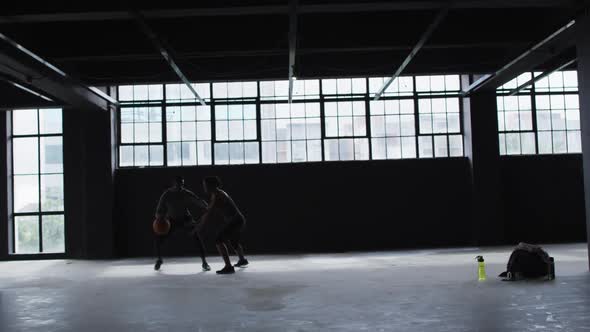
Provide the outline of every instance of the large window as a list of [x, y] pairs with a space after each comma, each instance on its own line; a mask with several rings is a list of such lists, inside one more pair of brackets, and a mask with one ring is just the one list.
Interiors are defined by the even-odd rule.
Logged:
[[256, 104], [252, 103], [246, 104], [215, 104], [215, 164], [221, 165], [228, 164], [251, 164], [259, 162], [259, 144], [257, 138], [257, 123]]
[[265, 104], [261, 105], [261, 128], [262, 150], [262, 163], [273, 163], [322, 161], [320, 102], [316, 103], [299, 103]]
[[64, 230], [64, 191], [63, 168], [62, 117], [62, 109], [12, 110], [12, 182], [13, 186], [12, 195], [13, 201], [12, 212], [12, 252], [16, 254], [55, 253], [63, 253], [65, 249]]
[[500, 155], [581, 153], [580, 118], [578, 92], [577, 75], [576, 71], [563, 71], [554, 73], [537, 81], [534, 85], [530, 86], [513, 96], [507, 94], [540, 73], [534, 73], [526, 72], [497, 89], [497, 103]]
[[166, 108], [167, 166], [212, 165], [211, 128], [211, 110], [210, 106], [203, 106], [199, 105], [191, 105], [169, 106]]
[[459, 75], [432, 75], [428, 76], [402, 76], [395, 79], [376, 102], [373, 98], [388, 78], [384, 77], [358, 78], [298, 79], [293, 81], [292, 102], [288, 103], [289, 85], [288, 80], [268, 81], [198, 83], [191, 84], [207, 105], [202, 105], [189, 88], [182, 84], [130, 85], [118, 87], [121, 104], [120, 117], [119, 167], [137, 167], [256, 164], [263, 163], [293, 163], [306, 162], [451, 157], [463, 156], [459, 79]]
[[125, 106], [120, 109], [120, 144], [120, 166], [161, 166], [164, 164], [163, 159], [164, 154], [163, 149], [162, 120], [162, 106], [136, 107], [129, 107]]

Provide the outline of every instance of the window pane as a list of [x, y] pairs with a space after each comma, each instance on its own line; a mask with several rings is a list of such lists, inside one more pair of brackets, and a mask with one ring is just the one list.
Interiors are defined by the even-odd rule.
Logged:
[[449, 152], [449, 156], [454, 157], [463, 156], [463, 137], [460, 135], [452, 135], [448, 137], [449, 141], [449, 146], [450, 150]]
[[244, 138], [244, 133], [243, 122], [240, 120], [236, 120], [232, 121], [229, 121], [229, 140], [243, 140]]
[[64, 211], [64, 191], [63, 174], [53, 174], [51, 175], [41, 175], [41, 205], [42, 211]]
[[558, 132], [553, 132], [553, 152], [556, 153], [566, 153], [567, 151], [567, 143], [566, 132], [564, 131], [556, 131]]
[[568, 152], [571, 153], [581, 153], [581, 144], [580, 131], [568, 131], [567, 134], [567, 138]]
[[38, 161], [38, 138], [13, 138], [13, 170], [14, 174], [36, 174], [39, 172]]
[[400, 159], [402, 155], [401, 152], [401, 140], [398, 136], [393, 138], [387, 138], [386, 143], [387, 141], [387, 148], [386, 146], [387, 155], [387, 159]]
[[244, 139], [248, 140], [252, 140], [257, 138], [256, 131], [256, 120], [248, 120], [244, 121]]
[[415, 137], [403, 137], [401, 138], [402, 146], [402, 158], [416, 158], [416, 144]]
[[372, 139], [372, 158], [375, 160], [379, 160], [384, 159], [386, 158], [386, 154], [385, 139], [383, 138], [376, 138]]
[[39, 221], [38, 216], [15, 216], [15, 230], [14, 228], [15, 236], [15, 253], [19, 254], [34, 253], [38, 253], [40, 248], [39, 247], [39, 227], [38, 225]]
[[167, 139], [169, 142], [180, 141], [181, 139], [181, 123], [179, 122], [168, 122], [167, 125]]
[[163, 158], [163, 146], [161, 145], [151, 145], [149, 148], [149, 159], [150, 157], [149, 165], [152, 166], [163, 166], [164, 163]]
[[292, 158], [291, 146], [291, 142], [287, 141], [280, 141], [276, 143], [277, 155], [277, 162], [282, 163], [291, 162]]
[[245, 158], [245, 163], [248, 164], [255, 164], [259, 163], [259, 150], [258, 143], [256, 142], [246, 142], [245, 144], [244, 142]]
[[521, 133], [521, 143], [522, 149], [521, 153], [524, 154], [535, 154], [535, 138], [534, 133], [530, 132], [532, 133]]
[[273, 163], [277, 162], [276, 149], [277, 149], [276, 144], [276, 142], [262, 142], [262, 162], [265, 163]]
[[40, 162], [41, 166], [41, 173], [63, 173], [63, 156], [62, 137], [41, 137], [41, 158]]
[[214, 149], [215, 153], [215, 164], [220, 165], [230, 164], [229, 163], [229, 148], [227, 143], [219, 143], [215, 145]]
[[197, 146], [198, 162], [199, 165], [211, 165], [212, 163], [212, 157], [211, 142], [209, 141], [204, 141], [200, 142], [197, 142]]
[[134, 156], [135, 166], [147, 166], [149, 163], [149, 155], [148, 148], [147, 144], [142, 146], [135, 146], [134, 152]]
[[181, 165], [181, 143], [168, 143], [167, 146], [167, 165], [170, 166], [177, 166]]
[[447, 137], [445, 136], [435, 136], [434, 139], [435, 153], [435, 157], [448, 157], [448, 152]]
[[332, 161], [339, 160], [339, 141], [336, 139], [329, 139], [331, 140], [326, 140], [324, 141], [325, 153], [325, 160], [328, 161]]
[[521, 154], [521, 149], [520, 134], [518, 133], [508, 133], [510, 134], [506, 134], [506, 151], [508, 155], [512, 155]]
[[38, 126], [37, 109], [32, 109], [30, 110], [16, 110], [12, 112], [12, 120], [13, 118], [12, 127], [12, 131], [14, 135], [32, 135], [38, 133]]
[[132, 146], [120, 146], [119, 151], [120, 149], [119, 164], [122, 167], [126, 167], [133, 166], [133, 159], [134, 155], [133, 148]]
[[39, 109], [40, 123], [40, 134], [57, 134], [62, 133], [62, 109]]
[[356, 139], [354, 140], [355, 148], [354, 146], [355, 152], [355, 160], [368, 160], [369, 158], [369, 150], [368, 139], [363, 138], [361, 139]]
[[122, 123], [121, 126], [121, 143], [133, 143], [134, 139], [134, 125], [131, 123]]
[[14, 188], [13, 195], [14, 213], [39, 212], [39, 179], [37, 175], [15, 175], [13, 178], [13, 184]]
[[355, 156], [354, 146], [354, 142], [353, 139], [340, 139], [339, 142], [339, 148], [340, 160], [353, 160]]
[[182, 142], [181, 147], [182, 145], [182, 165], [184, 166], [188, 166], [197, 165], [197, 149], [196, 142], [192, 141], [193, 142]]
[[196, 126], [195, 122], [190, 121], [192, 122], [182, 122], [181, 128], [182, 132], [181, 136], [183, 141], [195, 141], [196, 139]]
[[230, 164], [243, 164], [244, 162], [244, 147], [243, 143], [229, 143], [229, 148]]
[[420, 136], [419, 139], [419, 157], [422, 158], [429, 158], [433, 157], [433, 153], [432, 138], [431, 136]]
[[311, 140], [307, 141], [307, 149], [308, 161], [321, 161], [322, 159], [322, 149], [321, 140]]
[[546, 154], [551, 153], [553, 152], [552, 145], [552, 141], [551, 132], [538, 132], [538, 149], [540, 154]]
[[139, 143], [144, 143], [149, 141], [149, 124], [147, 123], [135, 123], [134, 140], [134, 142]]
[[42, 234], [43, 252], [50, 253], [61, 253], [65, 252], [64, 217], [63, 215], [47, 215], [42, 217]]
[[150, 137], [148, 141], [157, 143], [158, 142], [162, 142], [162, 123], [160, 122], [154, 122], [149, 124], [149, 133]]

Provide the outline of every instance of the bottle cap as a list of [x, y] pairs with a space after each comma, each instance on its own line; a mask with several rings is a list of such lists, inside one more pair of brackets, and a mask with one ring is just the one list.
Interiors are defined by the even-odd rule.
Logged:
[[479, 262], [484, 262], [484, 260], [483, 256], [476, 256], [476, 260]]

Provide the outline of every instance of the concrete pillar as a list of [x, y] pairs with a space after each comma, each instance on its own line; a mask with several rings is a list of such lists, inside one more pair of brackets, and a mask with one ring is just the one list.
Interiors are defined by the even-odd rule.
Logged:
[[[589, 9], [587, 9], [576, 19], [577, 40], [577, 55], [578, 59], [577, 63], [579, 87], [581, 126], [583, 161], [584, 187], [585, 191], [586, 223], [587, 239], [590, 239], [590, 146], [590, 32], [590, 16]], [[590, 254], [590, 241], [589, 243], [589, 256]]]
[[[472, 232], [475, 244], [480, 245], [501, 244], [504, 240], [504, 229], [503, 206], [501, 192], [500, 164], [497, 119], [497, 111], [495, 91], [480, 91], [463, 100], [464, 151], [470, 165], [472, 188], [471, 214], [473, 227]], [[463, 76], [464, 85], [468, 84]]]
[[113, 155], [111, 130], [112, 112], [87, 111], [67, 108], [64, 111], [64, 150], [65, 194], [66, 232], [67, 253], [70, 257], [89, 258], [105, 258], [112, 257], [114, 253], [113, 213], [114, 191], [114, 182]]
[[9, 188], [10, 183], [8, 177], [9, 177], [8, 170], [9, 163], [8, 152], [8, 117], [11, 113], [7, 111], [0, 111], [0, 189], [0, 256], [0, 260], [4, 258], [8, 255], [10, 246], [9, 237], [9, 221], [10, 223], [8, 205], [10, 201]]

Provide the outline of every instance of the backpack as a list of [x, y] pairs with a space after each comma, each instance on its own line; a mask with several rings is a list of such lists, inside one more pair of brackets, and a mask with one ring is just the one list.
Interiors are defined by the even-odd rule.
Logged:
[[540, 246], [524, 243], [520, 243], [513, 251], [509, 259], [507, 266], [507, 270], [499, 275], [506, 280], [531, 279], [546, 277], [553, 278], [553, 258], [549, 256], [547, 252], [543, 250]]

